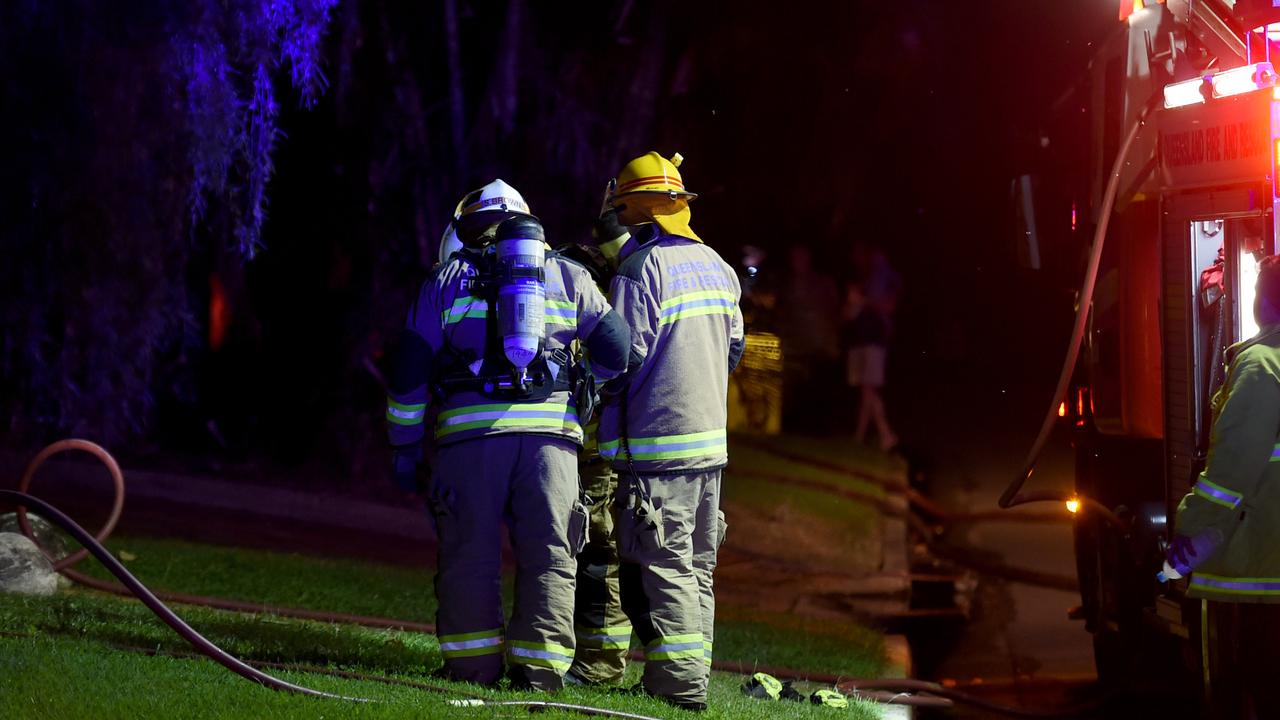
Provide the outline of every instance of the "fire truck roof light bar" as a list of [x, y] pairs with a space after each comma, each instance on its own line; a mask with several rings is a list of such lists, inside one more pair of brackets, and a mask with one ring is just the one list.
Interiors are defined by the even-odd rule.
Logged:
[[1276, 71], [1270, 62], [1263, 62], [1214, 74], [1210, 80], [1213, 87], [1213, 94], [1215, 98], [1235, 95], [1276, 86]]
[[1169, 84], [1163, 88], [1164, 98], [1164, 107], [1168, 109], [1182, 107], [1205, 102], [1202, 87], [1205, 81], [1203, 77]]
[[1270, 62], [1261, 62], [1221, 72], [1215, 74], [1169, 84], [1164, 87], [1164, 108], [1175, 108], [1205, 102], [1206, 94], [1216, 98], [1228, 97], [1261, 89], [1275, 87], [1277, 79], [1275, 70]]

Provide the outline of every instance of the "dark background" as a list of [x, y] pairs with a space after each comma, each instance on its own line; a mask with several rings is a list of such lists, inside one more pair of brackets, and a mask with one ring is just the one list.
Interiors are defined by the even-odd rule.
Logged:
[[[823, 269], [847, 275], [849, 246], [859, 236], [884, 247], [905, 282], [886, 395], [903, 442], [922, 447], [957, 418], [1031, 436], [1065, 347], [1081, 253], [1088, 243], [1087, 197], [1075, 197], [1088, 173], [1084, 74], [1093, 47], [1120, 28], [1113, 0], [903, 0], [892, 2], [767, 3], [295, 0], [223, 0], [48, 3], [20, 0], [0, 8], [0, 46], [6, 151], [0, 178], [0, 429], [7, 445], [24, 449], [68, 433], [99, 440], [138, 463], [302, 469], [312, 482], [359, 483], [383, 474], [383, 394], [376, 376], [459, 195], [497, 176], [516, 185], [556, 241], [585, 240], [605, 182], [629, 159], [651, 149], [685, 155], [684, 182], [698, 194], [693, 225], [732, 264], [745, 244], [770, 251], [761, 280], [782, 275], [788, 245], [810, 243]], [[1046, 263], [1038, 272], [1018, 266], [1009, 187], [1025, 171], [1047, 179]], [[1081, 202], [1082, 228], [1069, 232], [1072, 199]], [[840, 408], [816, 407], [839, 430]]]

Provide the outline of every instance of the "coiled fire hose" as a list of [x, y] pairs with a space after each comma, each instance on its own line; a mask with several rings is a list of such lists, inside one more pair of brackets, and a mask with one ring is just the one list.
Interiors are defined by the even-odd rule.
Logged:
[[[114, 529], [122, 512], [125, 486], [122, 472], [113, 457], [102, 447], [86, 440], [70, 439], [54, 443], [40, 452], [27, 467], [17, 491], [0, 490], [0, 501], [16, 505], [19, 525], [28, 538], [36, 542], [27, 514], [27, 508], [37, 511], [44, 518], [72, 536], [84, 549], [53, 562], [55, 569], [76, 582], [113, 593], [133, 595], [202, 655], [208, 657], [237, 675], [271, 689], [309, 696], [358, 702], [374, 702], [368, 699], [334, 694], [291, 683], [261, 671], [254, 665], [284, 669], [294, 669], [282, 664], [242, 661], [218, 647], [181, 619], [154, 593], [129, 572], [101, 543]], [[37, 469], [53, 455], [72, 450], [86, 451], [102, 462], [111, 474], [115, 497], [108, 519], [95, 537], [55, 507], [26, 492]], [[469, 706], [523, 707], [530, 710], [557, 709], [590, 716], [619, 718], [623, 720], [658, 720], [648, 716], [575, 704], [541, 701], [499, 701], [449, 688], [384, 677], [306, 667], [302, 671], [407, 686], [466, 697], [453, 703]], [[214, 598], [170, 593], [161, 593], [180, 602], [246, 612], [263, 612], [305, 619], [343, 623], [348, 622], [376, 627], [435, 630], [432, 626], [393, 620], [288, 608], [279, 608]], [[92, 555], [123, 584], [122, 588], [73, 571], [70, 567], [88, 555]]]
[[[258, 667], [292, 670], [416, 688], [465, 698], [449, 702], [455, 706], [522, 707], [531, 711], [554, 709], [590, 716], [619, 718], [623, 720], [658, 720], [647, 716], [583, 705], [545, 701], [495, 700], [449, 688], [390, 677], [347, 672], [318, 667], [240, 660], [212, 643], [168, 608], [160, 597], [169, 597], [178, 602], [253, 613], [268, 613], [297, 618], [380, 627], [435, 630], [431, 625], [394, 620], [261, 605], [185, 594], [152, 592], [127, 570], [100, 542], [108, 537], [118, 521], [123, 508], [124, 477], [113, 457], [104, 448], [85, 440], [73, 439], [56, 442], [42, 450], [29, 464], [17, 490], [0, 490], [0, 502], [16, 505], [19, 524], [26, 536], [36, 542], [26, 511], [31, 509], [72, 536], [84, 549], [53, 563], [59, 571], [74, 581], [100, 590], [135, 596], [203, 656], [208, 657], [234, 673], [270, 689], [324, 698], [366, 703], [372, 700], [326, 692], [291, 683], [263, 672]], [[997, 704], [971, 694], [931, 682], [909, 679], [849, 678], [828, 674], [767, 667], [729, 661], [713, 661], [713, 669], [734, 672], [766, 672], [776, 677], [832, 684], [846, 695], [873, 702], [943, 709], [956, 702], [1011, 716], [1033, 718], [1072, 717], [1101, 705], [1104, 700], [1063, 710], [1030, 710]], [[72, 450], [86, 451], [101, 461], [111, 473], [115, 495], [111, 513], [96, 538], [57, 508], [27, 492], [36, 471], [50, 456]], [[124, 584], [119, 587], [73, 571], [69, 567], [90, 554]], [[155, 654], [153, 649], [121, 647], [122, 650]], [[183, 653], [166, 653], [177, 656], [188, 656]]]

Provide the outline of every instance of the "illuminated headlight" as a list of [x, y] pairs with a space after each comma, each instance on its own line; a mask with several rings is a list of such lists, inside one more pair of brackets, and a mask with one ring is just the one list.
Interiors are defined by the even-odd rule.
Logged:
[[1204, 97], [1201, 91], [1202, 86], [1205, 81], [1202, 77], [1170, 84], [1164, 86], [1164, 108], [1175, 108], [1205, 102]]
[[1276, 86], [1276, 74], [1272, 65], [1268, 61], [1221, 72], [1210, 77], [1214, 98], [1231, 96], [1256, 90]]

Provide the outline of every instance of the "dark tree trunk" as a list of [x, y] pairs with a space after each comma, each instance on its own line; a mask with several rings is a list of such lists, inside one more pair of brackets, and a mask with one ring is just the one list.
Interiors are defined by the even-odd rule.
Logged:
[[465, 115], [460, 33], [458, 23], [457, 0], [444, 0], [444, 18], [448, 72], [450, 119], [454, 161], [455, 176], [465, 178], [468, 168], [468, 159], [465, 144]]

